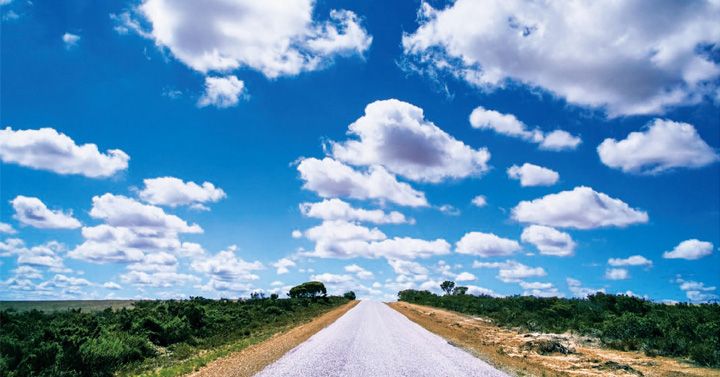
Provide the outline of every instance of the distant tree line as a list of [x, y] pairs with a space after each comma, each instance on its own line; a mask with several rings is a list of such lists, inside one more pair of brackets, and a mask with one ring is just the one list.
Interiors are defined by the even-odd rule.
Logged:
[[597, 293], [583, 299], [575, 298], [570, 299], [553, 297], [547, 298], [528, 296], [493, 297], [484, 295], [476, 296], [466, 294], [467, 290], [457, 290], [453, 282], [447, 281], [440, 286], [446, 295], [437, 295], [428, 291], [405, 290], [398, 293], [400, 301], [442, 308], [473, 315], [488, 317], [501, 326], [522, 328], [529, 331], [559, 333], [570, 331], [599, 338], [606, 347], [623, 350], [640, 350], [649, 355], [658, 355], [689, 358], [702, 366], [720, 367], [720, 305], [716, 303], [698, 305], [682, 303], [671, 305], [656, 303], [632, 296]]
[[16, 312], [12, 310], [0, 311], [0, 377], [36, 376], [110, 376], [130, 365], [137, 365], [165, 350], [177, 355], [186, 354], [239, 340], [261, 332], [310, 318], [332, 307], [348, 301], [342, 297], [328, 297], [323, 283], [312, 282], [293, 288], [291, 298], [281, 299], [276, 295], [266, 298], [260, 294], [254, 294], [250, 300], [214, 300], [196, 297], [185, 300], [139, 301], [130, 309], [84, 312], [78, 309], [48, 313], [39, 311]]

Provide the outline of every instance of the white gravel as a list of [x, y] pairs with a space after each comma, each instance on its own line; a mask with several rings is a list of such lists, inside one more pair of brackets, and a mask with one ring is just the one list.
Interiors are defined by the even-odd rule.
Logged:
[[460, 349], [451, 345], [447, 341], [416, 324], [383, 303], [368, 301], [363, 301], [335, 322], [289, 352], [276, 362], [268, 366], [256, 376], [266, 377], [277, 376], [307, 377], [322, 376], [381, 376], [385, 377], [404, 376], [412, 377], [423, 376], [498, 376], [509, 377], [505, 373], [498, 370], [483, 361]]

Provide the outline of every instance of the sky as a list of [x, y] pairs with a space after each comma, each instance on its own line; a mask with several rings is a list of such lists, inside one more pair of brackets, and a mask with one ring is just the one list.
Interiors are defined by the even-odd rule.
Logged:
[[595, 292], [633, 295], [661, 302], [717, 302], [720, 283], [720, 33], [718, 2], [593, 2], [557, 3], [486, 0], [377, 2], [288, 0], [136, 1], [53, 1], [1, 0], [0, 69], [0, 300], [220, 297], [246, 297], [252, 292], [285, 294], [291, 286], [310, 280], [323, 281], [333, 295], [353, 290], [363, 299], [394, 300], [402, 289], [439, 290], [440, 282], [451, 279], [474, 294], [584, 297]]

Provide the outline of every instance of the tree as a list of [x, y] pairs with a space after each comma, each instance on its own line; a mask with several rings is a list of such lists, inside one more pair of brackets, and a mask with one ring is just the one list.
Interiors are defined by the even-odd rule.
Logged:
[[349, 292], [345, 292], [343, 296], [347, 299], [350, 300], [355, 300], [356, 298], [356, 293], [355, 295], [354, 291], [347, 291]]
[[322, 282], [314, 281], [310, 281], [301, 284], [290, 289], [288, 296], [291, 298], [307, 298], [326, 297], [327, 293], [325, 286]]
[[464, 286], [457, 286], [452, 290], [452, 294], [455, 295], [463, 295], [467, 293], [468, 289], [468, 287]]
[[456, 284], [452, 281], [443, 281], [445, 282], [441, 283], [440, 288], [447, 294], [451, 294], [455, 285]]

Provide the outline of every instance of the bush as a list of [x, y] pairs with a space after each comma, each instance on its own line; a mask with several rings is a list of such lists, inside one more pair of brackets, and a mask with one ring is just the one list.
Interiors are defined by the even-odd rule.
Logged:
[[643, 350], [649, 355], [687, 357], [702, 365], [720, 368], [720, 303], [693, 305], [686, 304], [668, 305], [656, 303], [630, 296], [599, 293], [590, 296], [586, 299], [545, 298], [528, 296], [516, 296], [499, 298], [487, 296], [476, 296], [465, 294], [448, 294], [440, 296], [427, 291], [405, 290], [398, 293], [399, 300], [417, 304], [432, 306], [469, 314], [488, 317], [501, 326], [519, 327], [532, 331], [560, 333], [570, 331], [599, 338], [608, 347], [626, 350]]
[[356, 298], [356, 294], [353, 292], [355, 291], [348, 291], [343, 294], [343, 297], [349, 300], [355, 300]]

